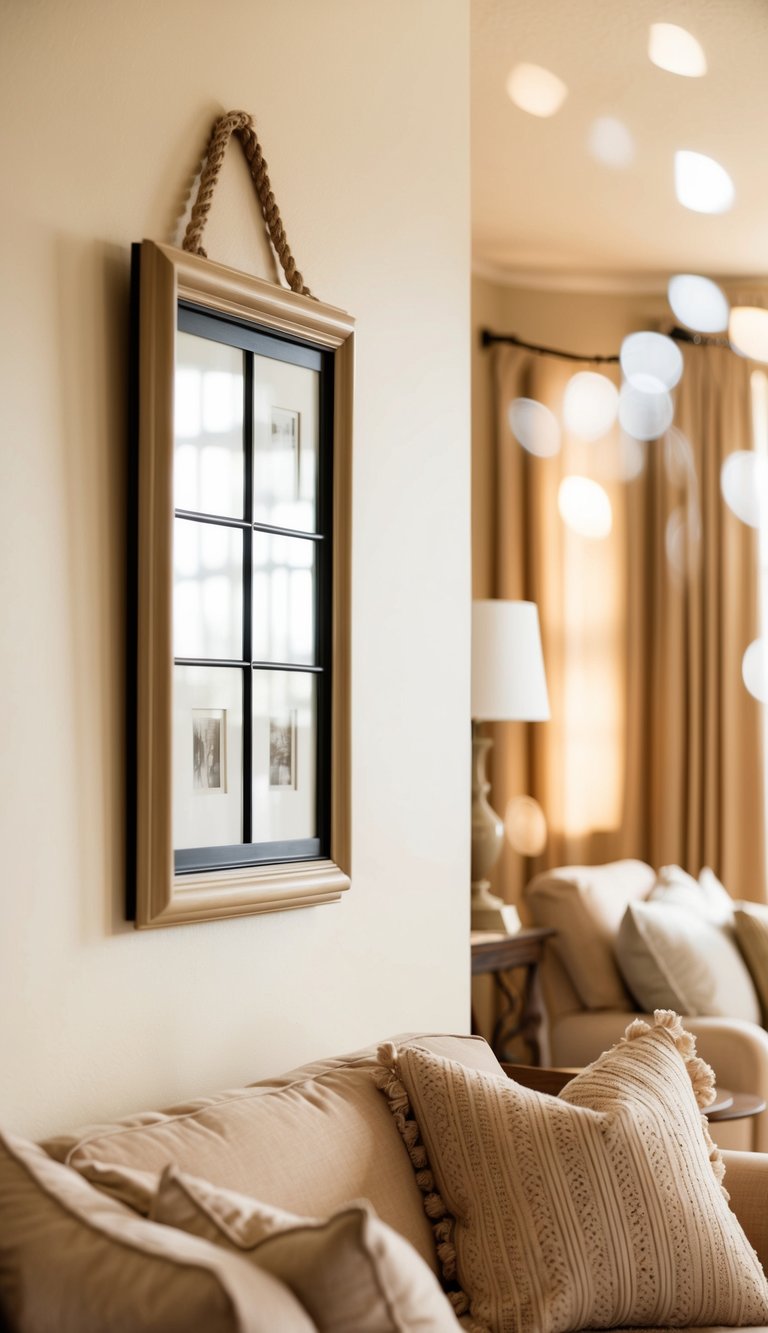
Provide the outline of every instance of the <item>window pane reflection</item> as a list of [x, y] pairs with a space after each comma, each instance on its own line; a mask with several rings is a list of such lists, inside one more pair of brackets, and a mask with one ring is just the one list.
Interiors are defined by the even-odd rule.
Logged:
[[243, 538], [241, 530], [176, 518], [174, 529], [174, 656], [180, 657], [212, 658], [242, 660], [243, 653], [242, 628], [243, 603], [242, 580]]
[[282, 662], [296, 664], [315, 664], [315, 541], [255, 532], [253, 538], [253, 625], [252, 656], [254, 661]]
[[173, 845], [179, 849], [214, 846], [228, 846], [242, 841], [243, 669], [180, 666], [176, 665], [173, 679]]
[[319, 372], [256, 355], [254, 362], [254, 521], [301, 531], [315, 531], [317, 524], [317, 472], [319, 417]]
[[317, 837], [316, 778], [317, 679], [309, 673], [254, 670], [253, 675], [253, 838], [255, 842]]
[[242, 350], [179, 331], [177, 337], [174, 412], [174, 508], [238, 518], [243, 518], [244, 449], [243, 444], [243, 405], [244, 383]]

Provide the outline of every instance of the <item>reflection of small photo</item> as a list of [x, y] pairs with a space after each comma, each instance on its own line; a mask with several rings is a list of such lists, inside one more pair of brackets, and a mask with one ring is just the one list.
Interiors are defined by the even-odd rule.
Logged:
[[269, 789], [296, 788], [296, 710], [290, 710], [269, 720]]
[[226, 792], [226, 709], [192, 709], [193, 770], [193, 790], [198, 793], [222, 794]]
[[300, 413], [296, 411], [275, 406], [271, 408], [270, 431], [270, 441], [272, 449], [283, 454], [291, 460], [291, 470], [296, 488], [298, 494], [299, 470], [299, 439]]

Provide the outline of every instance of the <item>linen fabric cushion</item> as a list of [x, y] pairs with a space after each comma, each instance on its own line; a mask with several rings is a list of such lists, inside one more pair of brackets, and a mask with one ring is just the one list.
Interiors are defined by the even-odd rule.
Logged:
[[0, 1134], [0, 1325], [5, 1314], [15, 1333], [183, 1333], [198, 1328], [210, 1333], [308, 1333], [316, 1327], [290, 1290], [269, 1273], [255, 1270], [239, 1256], [226, 1253], [202, 1239], [151, 1223], [95, 1190], [70, 1169], [50, 1159], [38, 1146], [8, 1134]]
[[[145, 1111], [116, 1122], [49, 1139], [43, 1145], [50, 1155], [83, 1173], [116, 1198], [145, 1214], [165, 1166], [175, 1164], [183, 1171], [297, 1213], [324, 1217], [353, 1198], [368, 1198], [380, 1218], [409, 1240], [430, 1265], [435, 1263], [431, 1234], [409, 1163], [387, 1109], [372, 1083], [371, 1072], [376, 1063], [375, 1047], [352, 1054], [321, 1060], [260, 1083], [196, 1099], [163, 1111]], [[483, 1038], [442, 1034], [408, 1034], [397, 1039], [402, 1043], [417, 1039], [420, 1044], [465, 1063], [498, 1072], [501, 1068]]]
[[439, 1253], [455, 1308], [478, 1333], [522, 1333], [533, 1328], [543, 1333], [614, 1326], [663, 1327], [716, 1324], [759, 1325], [768, 1322], [768, 1283], [720, 1184], [724, 1167], [699, 1110], [715, 1096], [712, 1071], [694, 1056], [694, 1043], [675, 1014], [658, 1012], [652, 1025], [636, 1019], [618, 1044], [569, 1083], [557, 1099], [534, 1092], [507, 1079], [475, 1072], [419, 1049], [381, 1048], [377, 1082], [382, 1086], [415, 1165], [429, 1215], [434, 1219]]
[[768, 1027], [768, 906], [743, 902], [738, 904], [734, 913], [734, 924], [737, 943], [750, 971], [760, 1002], [763, 1025]]
[[615, 938], [628, 903], [646, 897], [653, 887], [656, 877], [654, 870], [643, 862], [628, 859], [599, 866], [573, 866], [545, 872], [535, 877], [526, 887], [525, 896], [535, 926], [556, 928], [557, 933], [551, 943], [552, 950], [561, 962], [583, 1006], [588, 1009], [632, 1010], [631, 1000], [623, 981], [614, 954]]
[[169, 1168], [164, 1172], [152, 1209], [153, 1218], [239, 1252], [292, 1289], [320, 1330], [330, 1333], [404, 1333], [408, 1330], [420, 1330], [424, 1333], [455, 1333], [456, 1320], [434, 1274], [409, 1243], [378, 1219], [366, 1203], [351, 1204], [324, 1221], [298, 1217]]
[[639, 902], [628, 905], [616, 941], [616, 957], [627, 985], [644, 1011], [651, 1012], [658, 1008], [670, 1008], [690, 1016], [724, 1016], [760, 1023], [760, 1006], [753, 982], [738, 949], [725, 930], [705, 917], [675, 905], [656, 902]]
[[710, 867], [703, 867], [697, 879], [677, 865], [663, 867], [659, 870], [656, 882], [649, 896], [649, 901], [680, 907], [693, 912], [720, 926], [733, 926], [734, 901]]

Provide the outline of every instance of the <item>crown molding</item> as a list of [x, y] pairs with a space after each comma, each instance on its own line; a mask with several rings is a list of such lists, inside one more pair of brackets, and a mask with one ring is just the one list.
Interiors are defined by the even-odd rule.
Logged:
[[[672, 271], [659, 272], [605, 271], [554, 269], [533, 266], [519, 267], [496, 264], [477, 258], [472, 261], [472, 276], [502, 287], [551, 292], [617, 295], [647, 295], [666, 296], [668, 281]], [[708, 275], [722, 286], [733, 302], [749, 301], [751, 294], [765, 297], [768, 292], [768, 280], [767, 276], [735, 275]]]

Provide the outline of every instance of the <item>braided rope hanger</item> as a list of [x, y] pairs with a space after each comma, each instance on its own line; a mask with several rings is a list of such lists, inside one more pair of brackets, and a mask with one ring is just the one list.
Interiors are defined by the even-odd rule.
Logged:
[[297, 268], [289, 246], [279, 209], [272, 192], [265, 159], [257, 137], [252, 116], [243, 111], [230, 111], [219, 117], [214, 124], [207, 150], [196, 198], [182, 244], [185, 251], [207, 259], [207, 254], [201, 243], [214, 192], [229, 141], [233, 135], [240, 140], [255, 187], [270, 240], [278, 257], [289, 286], [296, 293], [316, 299], [304, 282], [302, 274]]

